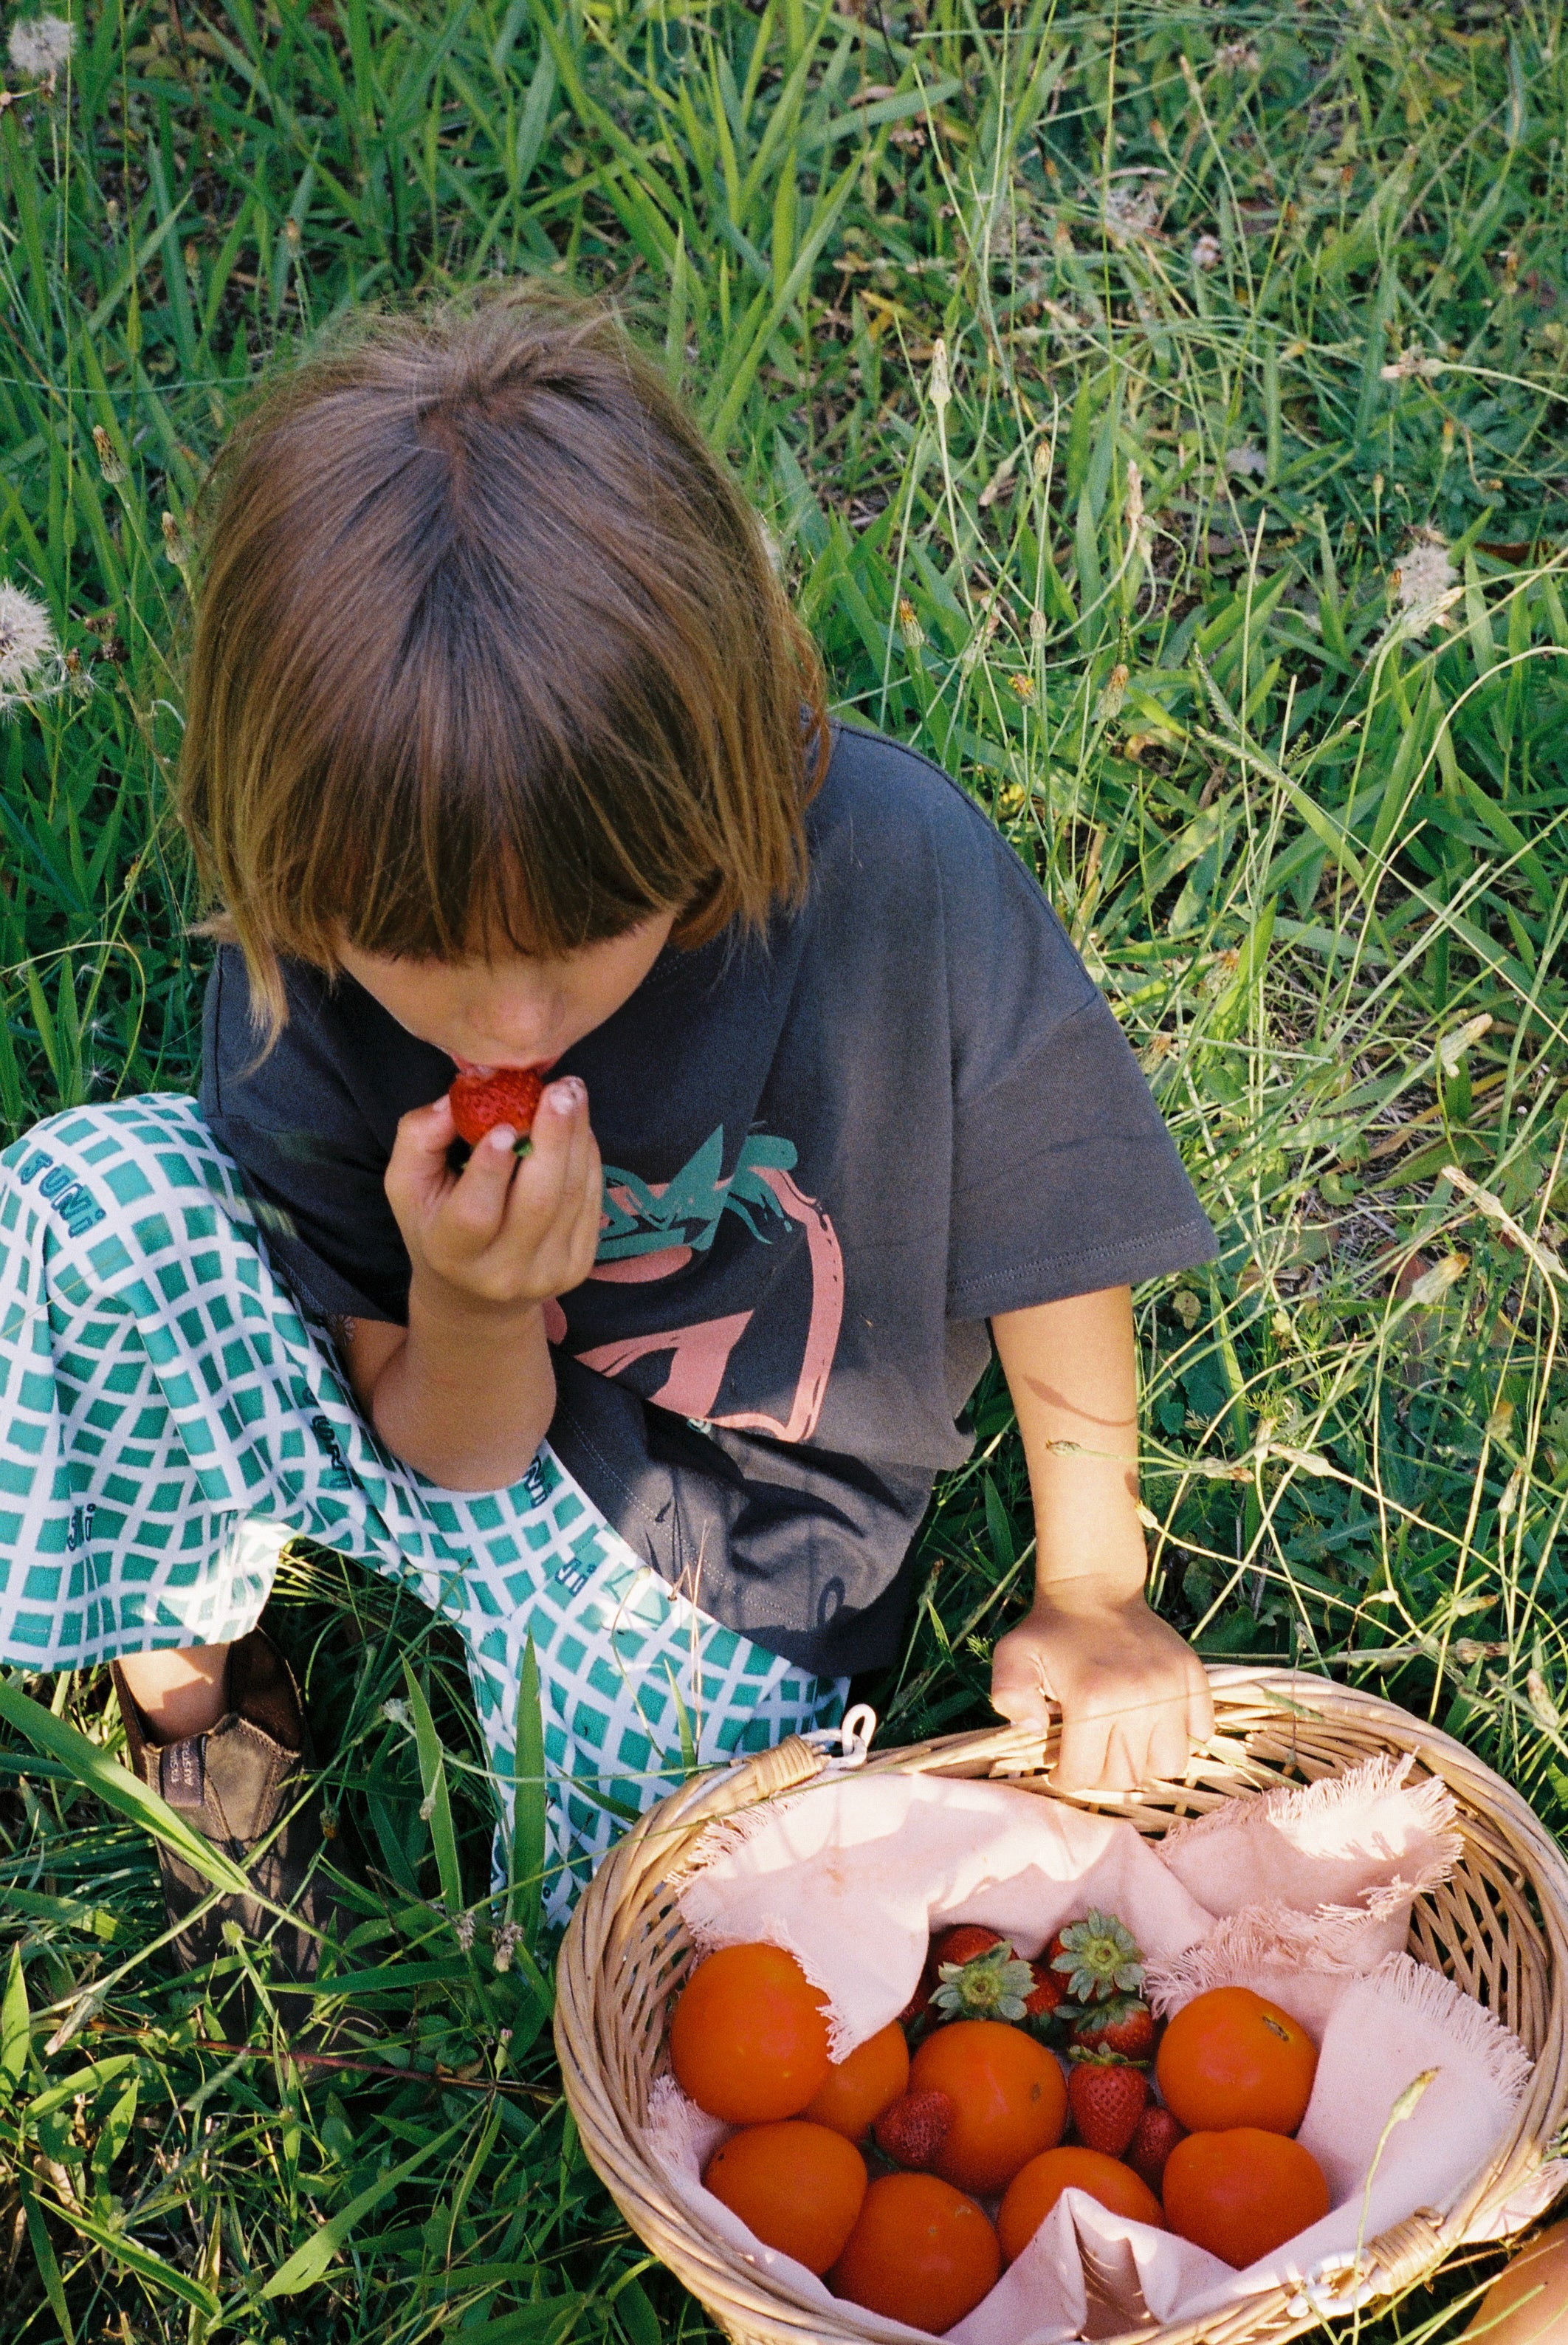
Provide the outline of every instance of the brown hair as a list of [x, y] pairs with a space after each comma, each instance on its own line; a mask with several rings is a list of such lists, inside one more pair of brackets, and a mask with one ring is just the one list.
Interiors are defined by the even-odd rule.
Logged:
[[258, 1018], [274, 1037], [284, 1020], [280, 953], [333, 969], [341, 940], [370, 952], [450, 959], [499, 949], [562, 954], [674, 909], [687, 946], [798, 900], [805, 882], [804, 810], [825, 764], [827, 736], [820, 664], [779, 583], [756, 518], [664, 381], [604, 310], [530, 289], [402, 318], [364, 317], [266, 394], [213, 468], [179, 779], [178, 808], [226, 932], [244, 948]]

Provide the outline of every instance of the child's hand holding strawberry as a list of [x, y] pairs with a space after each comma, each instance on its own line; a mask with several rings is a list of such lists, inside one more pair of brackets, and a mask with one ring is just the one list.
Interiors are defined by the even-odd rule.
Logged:
[[476, 1144], [460, 1173], [450, 1172], [447, 1155], [457, 1131], [448, 1096], [403, 1116], [385, 1179], [387, 1193], [410, 1257], [413, 1283], [444, 1308], [475, 1312], [488, 1322], [492, 1315], [526, 1313], [582, 1283], [592, 1264], [602, 1213], [602, 1168], [582, 1082], [570, 1076], [551, 1083], [541, 1097], [526, 1156], [515, 1154], [520, 1132], [507, 1122], [494, 1127]]
[[581, 1284], [593, 1263], [601, 1219], [602, 1173], [583, 1084], [564, 1077], [543, 1090], [526, 1156], [515, 1154], [516, 1130], [503, 1123], [485, 1133], [458, 1173], [447, 1161], [456, 1130], [448, 1096], [401, 1118], [385, 1186], [411, 1264], [408, 1330], [371, 1322], [353, 1327], [347, 1345], [356, 1394], [394, 1454], [449, 1487], [469, 1489], [503, 1487], [522, 1475], [554, 1413], [555, 1384], [544, 1331], [543, 1304]]

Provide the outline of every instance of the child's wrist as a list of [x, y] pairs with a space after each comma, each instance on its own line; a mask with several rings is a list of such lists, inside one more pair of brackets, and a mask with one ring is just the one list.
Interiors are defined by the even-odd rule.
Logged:
[[1066, 1568], [1037, 1579], [1033, 1608], [1037, 1613], [1066, 1618], [1079, 1618], [1137, 1608], [1144, 1603], [1148, 1560], [1141, 1553], [1135, 1558], [1100, 1561], [1079, 1571]]
[[457, 1338], [481, 1337], [491, 1342], [527, 1335], [538, 1325], [542, 1333], [543, 1298], [520, 1297], [492, 1298], [461, 1286], [427, 1267], [416, 1265], [410, 1282], [409, 1307], [410, 1328], [418, 1321], [425, 1332]]

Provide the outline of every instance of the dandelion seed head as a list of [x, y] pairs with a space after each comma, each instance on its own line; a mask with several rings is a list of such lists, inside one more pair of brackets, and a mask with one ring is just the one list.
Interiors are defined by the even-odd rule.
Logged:
[[6, 583], [0, 582], [0, 691], [8, 692], [24, 687], [58, 652], [51, 618], [46, 606], [35, 597]]
[[1127, 237], [1147, 236], [1154, 230], [1159, 218], [1160, 203], [1157, 191], [1148, 186], [1122, 184], [1111, 188], [1105, 198], [1102, 215], [1105, 227], [1110, 234]]
[[1422, 532], [1401, 555], [1395, 574], [1399, 616], [1405, 631], [1411, 634], [1430, 634], [1438, 624], [1458, 582], [1444, 542], [1435, 532]]
[[46, 77], [56, 75], [69, 60], [75, 45], [75, 29], [68, 19], [47, 14], [13, 24], [6, 46], [11, 65], [20, 74]]

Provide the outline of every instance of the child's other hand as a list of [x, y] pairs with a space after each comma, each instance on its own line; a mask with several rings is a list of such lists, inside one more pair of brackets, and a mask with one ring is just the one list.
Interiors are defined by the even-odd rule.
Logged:
[[520, 1160], [514, 1153], [515, 1132], [503, 1125], [486, 1134], [459, 1174], [450, 1171], [446, 1154], [456, 1133], [447, 1097], [402, 1117], [384, 1183], [410, 1258], [414, 1282], [446, 1303], [485, 1314], [526, 1312], [582, 1283], [594, 1260], [602, 1208], [601, 1156], [590, 1125], [586, 1089], [578, 1079], [568, 1076], [546, 1086], [534, 1119], [530, 1152]]
[[1190, 1647], [1138, 1596], [1118, 1601], [1090, 1600], [1080, 1607], [1038, 1596], [1028, 1618], [997, 1641], [993, 1657], [991, 1703], [1007, 1720], [1025, 1725], [1046, 1724], [1053, 1696], [1062, 1711], [1060, 1751], [1051, 1780], [1059, 1789], [1075, 1792], [1129, 1790], [1152, 1778], [1180, 1780], [1193, 1742], [1205, 1741], [1213, 1731], [1213, 1710], [1205, 1671]]

